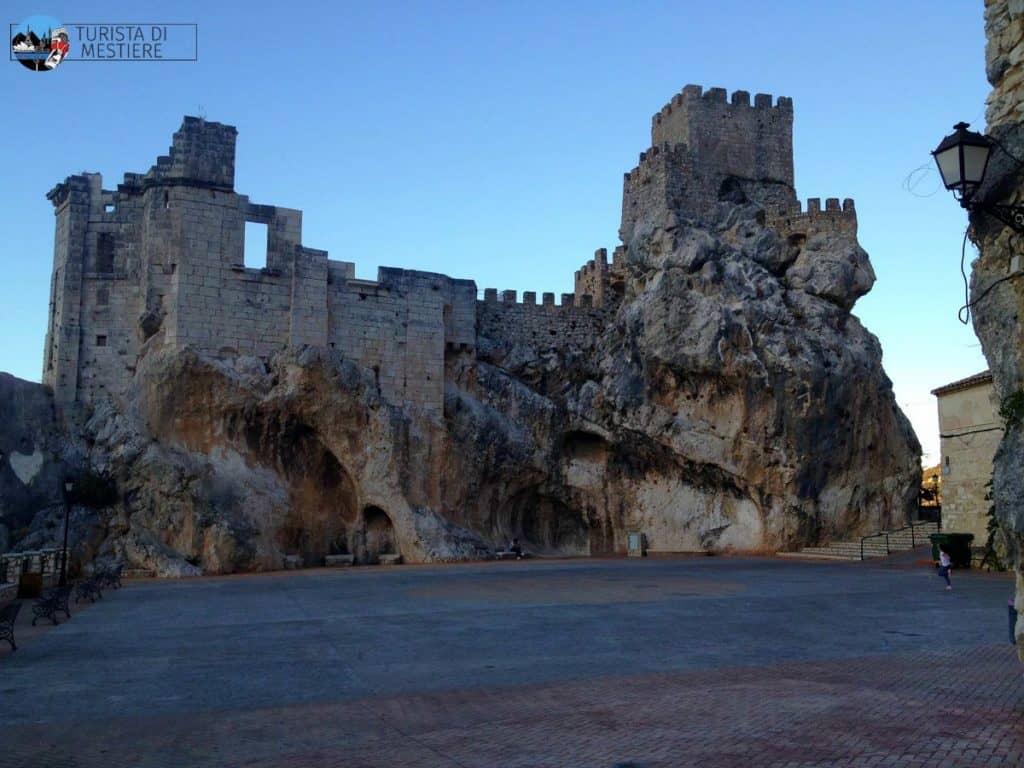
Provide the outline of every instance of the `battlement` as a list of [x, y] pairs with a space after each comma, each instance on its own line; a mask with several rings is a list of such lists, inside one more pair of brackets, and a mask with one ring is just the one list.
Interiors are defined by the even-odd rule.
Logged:
[[[710, 88], [705, 92], [701, 86], [692, 84], [686, 86], [678, 93], [657, 113], [652, 118], [652, 144], [656, 145], [667, 142], [672, 143], [674, 138], [668, 130], [672, 117], [682, 111], [686, 115], [679, 125], [685, 125], [689, 122], [688, 118], [710, 105], [726, 105], [731, 111], [746, 110], [754, 110], [768, 114], [785, 112], [791, 114], [793, 107], [791, 97], [779, 96], [773, 103], [773, 95], [762, 93], [755, 94], [752, 106], [749, 92], [744, 90], [734, 91], [729, 99], [726, 89], [720, 88]], [[686, 143], [685, 139], [678, 138], [679, 141]]]
[[651, 139], [652, 147], [683, 144], [689, 148], [696, 168], [711, 181], [729, 176], [763, 182], [781, 183], [793, 188], [792, 130], [793, 106], [791, 98], [760, 93], [755, 95], [752, 104], [749, 92], [741, 90], [733, 92], [730, 99], [724, 88], [712, 88], [706, 91], [697, 85], [688, 85], [652, 117]]
[[690, 165], [690, 154], [687, 146], [683, 144], [674, 144], [665, 143], [656, 145], [639, 154], [638, 165], [629, 172], [624, 173], [624, 184], [636, 186], [642, 183], [655, 172], [663, 167], [668, 161], [683, 169]]
[[541, 303], [537, 304], [537, 292], [531, 291], [524, 291], [522, 295], [522, 301], [517, 300], [518, 292], [514, 290], [499, 290], [487, 287], [484, 291], [484, 299], [480, 303], [508, 309], [515, 307], [526, 309], [533, 309], [544, 312], [579, 309], [589, 309], [595, 306], [591, 295], [577, 295], [573, 293], [560, 293], [560, 304], [555, 303], [556, 294], [552, 292], [545, 292], [541, 294]]
[[595, 301], [593, 296], [561, 293], [561, 304], [555, 304], [555, 294], [550, 292], [541, 294], [541, 302], [537, 304], [537, 292], [525, 291], [520, 302], [515, 290], [484, 289], [484, 299], [476, 302], [476, 333], [503, 347], [512, 348], [518, 345], [539, 348], [558, 348], [568, 346], [590, 347], [600, 338], [605, 326], [607, 314]]
[[722, 87], [705, 90], [699, 85], [687, 85], [652, 118], [652, 148], [641, 154], [638, 166], [624, 176], [623, 205], [620, 235], [627, 244], [638, 234], [654, 229], [672, 213], [681, 219], [701, 220], [713, 214], [720, 202], [755, 202], [771, 213], [790, 211], [795, 205], [792, 139], [793, 106], [791, 98], [760, 93], [751, 98], [750, 92], [739, 90], [729, 94]]
[[794, 209], [781, 213], [766, 216], [766, 224], [777, 231], [784, 239], [798, 234], [808, 238], [814, 234], [834, 232], [857, 236], [857, 217], [854, 201], [848, 197], [841, 202], [838, 198], [826, 198], [823, 211], [820, 198], [808, 198], [805, 211], [798, 201]]
[[625, 269], [625, 246], [619, 246], [613, 253], [611, 264], [609, 263], [607, 249], [602, 248], [595, 251], [594, 258], [587, 261], [574, 275], [574, 288], [577, 296], [590, 296], [594, 307], [601, 307], [606, 305], [611, 297], [618, 294], [613, 293], [613, 283], [620, 278]]

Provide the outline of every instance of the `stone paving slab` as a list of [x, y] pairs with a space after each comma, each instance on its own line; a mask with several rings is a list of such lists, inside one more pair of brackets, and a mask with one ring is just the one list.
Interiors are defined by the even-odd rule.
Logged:
[[945, 593], [933, 572], [745, 559], [514, 564], [499, 568], [357, 569], [135, 584], [0, 661], [0, 766], [73, 766], [77, 768], [217, 766], [279, 768], [286, 766], [787, 766], [1024, 766], [1024, 680], [1013, 649], [1005, 638], [1005, 594], [1012, 584], [1003, 577], [958, 573], [953, 594]]
[[567, 684], [466, 690], [437, 694], [384, 697], [237, 712], [181, 713], [169, 717], [140, 715], [109, 720], [87, 720], [59, 732], [44, 724], [7, 728], [5, 744], [16, 749], [0, 758], [0, 765], [157, 766], [241, 766], [265, 768], [299, 765], [338, 766], [490, 765], [499, 766], [612, 766], [623, 761], [645, 766], [834, 766], [889, 765], [1018, 766], [1024, 764], [1024, 686], [1018, 676], [1006, 674], [1017, 661], [1008, 645], [952, 652], [849, 659], [838, 662], [719, 669], [699, 672], [579, 681]]

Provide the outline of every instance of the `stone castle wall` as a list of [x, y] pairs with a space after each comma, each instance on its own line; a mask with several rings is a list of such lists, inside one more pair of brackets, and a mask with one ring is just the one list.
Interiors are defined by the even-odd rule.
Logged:
[[[330, 260], [326, 252], [303, 246], [301, 211], [254, 203], [234, 190], [236, 128], [187, 116], [167, 152], [145, 174], [127, 173], [116, 191], [103, 190], [99, 174], [71, 176], [49, 193], [56, 212], [55, 255], [43, 376], [58, 404], [87, 403], [123, 392], [146, 344], [192, 348], [208, 356], [270, 356], [283, 349], [307, 345], [333, 347], [374, 373], [381, 394], [395, 403], [441, 414], [447, 356], [474, 353], [479, 335], [499, 345], [586, 346], [600, 335], [620, 297], [626, 249], [634, 237], [663, 225], [669, 217], [704, 218], [722, 200], [751, 199], [763, 205], [770, 223], [784, 236], [832, 230], [856, 234], [856, 215], [852, 201], [811, 201], [803, 212], [793, 190], [791, 100], [736, 92], [728, 102], [724, 90], [688, 86], [652, 119], [652, 147], [641, 155], [638, 167], [625, 175], [620, 245], [610, 264], [603, 248], [575, 274], [575, 290], [556, 305], [553, 294], [524, 293], [521, 303], [513, 292], [488, 289], [478, 301], [475, 282], [433, 273], [381, 268], [376, 281], [355, 280], [353, 263]], [[266, 266], [255, 269], [244, 264], [245, 226], [248, 221], [267, 225]]]
[[532, 348], [564, 348], [572, 346], [583, 348], [589, 347], [600, 336], [608, 317], [606, 310], [594, 306], [591, 296], [577, 296], [567, 293], [561, 294], [561, 304], [555, 305], [553, 293], [544, 293], [538, 305], [535, 292], [524, 292], [522, 302], [517, 301], [517, 291], [506, 290], [499, 295], [495, 289], [485, 289], [485, 299], [477, 303], [477, 328], [480, 335], [497, 342], [512, 346], [520, 345]]
[[856, 234], [856, 215], [852, 200], [845, 200], [840, 210], [837, 199], [826, 200], [826, 210], [821, 212], [819, 199], [812, 198], [805, 213], [795, 195], [792, 140], [793, 109], [791, 98], [757, 94], [752, 101], [747, 91], [735, 91], [730, 98], [724, 89], [688, 85], [652, 118], [651, 147], [640, 155], [637, 167], [624, 175], [621, 238], [626, 244], [660, 226], [671, 217], [701, 221], [713, 216], [719, 203], [755, 202], [763, 207], [770, 224], [785, 234], [837, 231]]
[[[130, 379], [143, 344], [150, 340], [179, 348], [190, 347], [209, 356], [268, 356], [285, 348], [307, 345], [334, 347], [377, 373], [382, 394], [395, 401], [440, 413], [443, 401], [444, 353], [446, 345], [471, 349], [475, 341], [476, 284], [430, 273], [382, 268], [378, 281], [355, 280], [352, 263], [329, 261], [327, 253], [301, 245], [302, 214], [298, 210], [255, 204], [233, 191], [234, 128], [187, 117], [169, 152], [146, 174], [128, 174], [116, 192], [104, 190], [98, 173], [71, 177], [50, 192], [57, 220], [51, 306], [44, 364], [44, 382], [53, 388], [58, 403], [92, 402], [106, 394], [117, 396]], [[245, 223], [267, 224], [266, 267], [253, 269], [244, 265]]]
[[766, 224], [776, 230], [784, 239], [796, 235], [802, 235], [808, 238], [820, 232], [840, 232], [853, 236], [857, 235], [857, 220], [854, 201], [849, 198], [843, 200], [841, 206], [838, 198], [826, 198], [824, 211], [819, 198], [809, 198], [805, 211], [798, 201], [795, 208], [784, 212], [766, 215]]
[[699, 85], [688, 85], [652, 118], [652, 146], [686, 144], [704, 167], [715, 170], [718, 175], [777, 182], [793, 188], [794, 184], [792, 133], [793, 112], [791, 99], [780, 96], [774, 105], [771, 94], [757, 94], [752, 105], [748, 91], [735, 91], [727, 101], [727, 91], [721, 88], [712, 88], [705, 92]]
[[601, 307], [613, 304], [619, 299], [618, 289], [624, 277], [626, 246], [619, 246], [614, 250], [612, 262], [608, 261], [607, 249], [602, 248], [595, 251], [595, 256], [576, 271], [574, 281], [575, 295], [581, 297], [591, 296], [594, 307]]

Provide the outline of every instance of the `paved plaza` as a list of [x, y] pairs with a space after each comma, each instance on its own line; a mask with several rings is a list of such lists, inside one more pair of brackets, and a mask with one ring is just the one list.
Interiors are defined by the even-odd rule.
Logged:
[[1012, 583], [1004, 576], [958, 572], [950, 594], [928, 567], [727, 558], [681, 558], [658, 560], [591, 560], [353, 569], [130, 583], [55, 629], [26, 639], [19, 650], [0, 659], [0, 765], [84, 768], [351, 766], [580, 766], [1008, 766], [1024, 765], [1024, 677], [1007, 636], [1006, 602]]

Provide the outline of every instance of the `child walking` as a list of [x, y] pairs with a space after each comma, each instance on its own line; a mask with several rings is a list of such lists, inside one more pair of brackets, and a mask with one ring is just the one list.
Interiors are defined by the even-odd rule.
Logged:
[[938, 575], [945, 580], [947, 591], [952, 589], [950, 573], [952, 563], [949, 554], [940, 546], [939, 551], [940, 553]]

